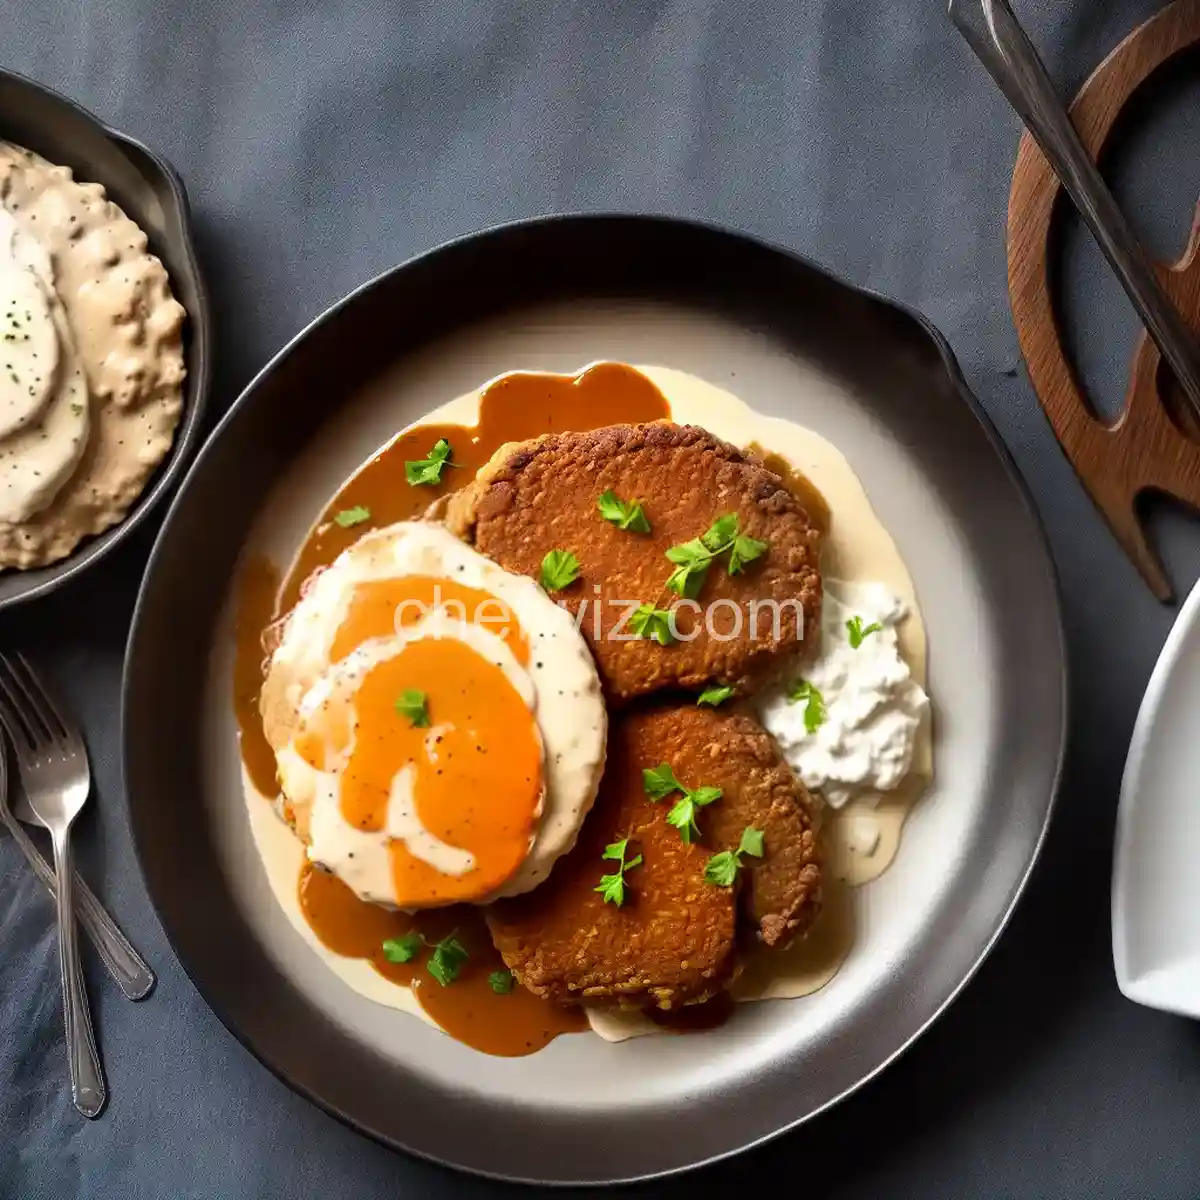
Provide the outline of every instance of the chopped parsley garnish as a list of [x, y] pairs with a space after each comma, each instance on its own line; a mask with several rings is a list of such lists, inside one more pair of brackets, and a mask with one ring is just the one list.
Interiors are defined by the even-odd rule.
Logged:
[[430, 723], [426, 693], [416, 689], [406, 689], [400, 695], [395, 704], [396, 711], [407, 718], [413, 727], [422, 728], [428, 727]]
[[[443, 988], [455, 981], [469, 957], [468, 952], [453, 932], [445, 938], [433, 945], [431, 954], [426, 964], [427, 970]], [[413, 960], [424, 946], [429, 945], [421, 933], [413, 931], [397, 939], [387, 939], [381, 944], [385, 960], [393, 963], [404, 964]], [[493, 985], [493, 990], [500, 990]]]
[[643, 769], [643, 782], [646, 795], [653, 801], [658, 801], [675, 791], [684, 791], [683, 787], [674, 776], [671, 766], [664, 762], [659, 767]]
[[555, 549], [548, 552], [544, 558], [541, 567], [541, 582], [544, 589], [548, 592], [561, 590], [573, 583], [580, 573], [580, 563], [576, 556], [568, 551]]
[[492, 991], [499, 995], [504, 995], [512, 992], [515, 980], [511, 970], [497, 970], [490, 973], [488, 977], [488, 983]]
[[664, 763], [657, 767], [643, 770], [643, 783], [645, 792], [650, 799], [656, 802], [677, 791], [681, 793], [681, 799], [677, 801], [668, 814], [666, 819], [669, 824], [677, 828], [683, 841], [689, 843], [701, 835], [696, 820], [697, 810], [721, 798], [723, 789], [709, 786], [690, 789], [678, 781], [669, 764]]
[[882, 625], [877, 622], [864, 627], [862, 616], [854, 615], [846, 621], [850, 646], [855, 649], [859, 648], [866, 637], [882, 630]]
[[711, 563], [727, 551], [729, 555], [727, 567], [729, 574], [734, 575], [741, 573], [745, 564], [763, 556], [769, 545], [740, 532], [738, 514], [730, 513], [717, 518], [706, 532], [699, 537], [672, 547], [665, 552], [667, 559], [676, 565], [666, 582], [667, 588], [686, 598], [694, 599], [699, 593]]
[[738, 849], [734, 851], [724, 851], [712, 856], [705, 867], [704, 877], [707, 882], [716, 886], [728, 887], [733, 884], [739, 871], [744, 866], [742, 855], [760, 858], [764, 855], [764, 835], [762, 831], [747, 827], [743, 831]]
[[334, 520], [339, 527], [349, 528], [370, 520], [371, 515], [370, 510], [366, 507], [359, 505], [340, 511], [335, 515]]
[[637, 637], [653, 640], [662, 646], [669, 646], [676, 640], [671, 621], [671, 614], [668, 610], [658, 609], [647, 603], [642, 603], [629, 618], [630, 629]]
[[400, 964], [409, 963], [417, 954], [424, 943], [420, 933], [411, 932], [398, 939], [387, 939], [382, 944], [382, 951], [385, 958], [388, 962]]
[[758, 859], [763, 857], [765, 846], [764, 832], [747, 826], [743, 831], [740, 842], [738, 854], [747, 854]]
[[697, 705], [709, 705], [715, 707], [720, 705], [733, 694], [733, 687], [726, 685], [710, 685], [701, 692], [697, 700]]
[[616, 860], [618, 864], [617, 870], [611, 874], [603, 875], [594, 891], [602, 894], [604, 903], [611, 903], [619, 907], [623, 905], [626, 897], [625, 873], [642, 863], [644, 857], [640, 854], [627, 862], [625, 859], [629, 838], [607, 845], [602, 856], [605, 860]]
[[680, 596], [693, 599], [698, 595], [713, 557], [712, 553], [706, 548], [701, 539], [697, 538], [670, 548], [665, 552], [668, 559], [677, 565], [666, 581], [666, 587]]
[[469, 956], [467, 951], [453, 934], [435, 944], [432, 955], [426, 965], [428, 971], [442, 987], [448, 986], [456, 980]]
[[683, 841], [689, 843], [700, 836], [700, 831], [695, 819], [698, 808], [705, 806], [722, 797], [722, 789], [713, 787], [702, 787], [691, 791], [686, 791], [684, 795], [672, 808], [666, 818], [668, 824], [678, 828]]
[[741, 573], [744, 565], [755, 560], [763, 555], [768, 547], [768, 543], [751, 537], [745, 534], [738, 534], [735, 539], [731, 549], [728, 565], [729, 574], [734, 575]]
[[436, 442], [427, 458], [419, 460], [405, 462], [405, 472], [407, 481], [411, 486], [440, 484], [442, 470], [448, 464], [452, 452], [450, 443], [444, 437]]
[[806, 732], [811, 735], [824, 723], [827, 717], [826, 706], [821, 692], [812, 683], [799, 678], [789, 685], [787, 695], [789, 702], [796, 703], [805, 702], [804, 719]]
[[615, 525], [622, 530], [643, 533], [650, 533], [650, 524], [643, 511], [640, 500], [622, 501], [611, 489], [604, 492], [598, 499], [597, 507], [603, 519]]

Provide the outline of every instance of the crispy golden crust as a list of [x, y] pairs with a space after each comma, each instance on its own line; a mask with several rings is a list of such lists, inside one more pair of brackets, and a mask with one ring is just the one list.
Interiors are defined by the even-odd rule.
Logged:
[[[586, 1001], [668, 1009], [703, 1001], [727, 985], [736, 974], [738, 909], [767, 945], [781, 944], [808, 927], [819, 911], [820, 871], [816, 855], [814, 802], [780, 760], [768, 735], [750, 717], [687, 705], [626, 711], [610, 727], [609, 762], [596, 803], [574, 850], [557, 864], [548, 881], [529, 895], [494, 905], [486, 913], [496, 946], [521, 983], [539, 995], [570, 1003]], [[655, 804], [645, 796], [642, 771], [667, 761], [680, 781], [692, 788], [706, 785], [723, 788], [723, 797], [700, 811], [701, 841], [687, 844], [665, 818], [677, 795]], [[765, 858], [748, 860], [733, 889], [705, 882], [704, 869], [713, 852], [736, 848], [746, 825], [764, 831]], [[606, 904], [594, 888], [613, 865], [601, 855], [607, 844], [629, 837], [628, 857], [642, 853], [644, 862], [628, 873], [627, 900], [622, 907]]]
[[[554, 434], [501, 448], [469, 487], [451, 498], [446, 524], [506, 568], [538, 578], [543, 558], [551, 548], [572, 551], [582, 564], [579, 579], [556, 596], [576, 615], [595, 656], [610, 700], [618, 704], [664, 688], [698, 689], [716, 679], [746, 693], [761, 683], [783, 658], [804, 645], [804, 631], [818, 628], [820, 599], [819, 532], [780, 478], [754, 459], [697, 427], [653, 423], [613, 426], [587, 432]], [[767, 552], [738, 575], [729, 575], [724, 560], [711, 565], [695, 606], [681, 601], [664, 586], [673, 568], [664, 551], [703, 534], [717, 517], [736, 512], [741, 531], [769, 544]], [[631, 635], [626, 618], [639, 602], [675, 610], [680, 641], [668, 647]], [[610, 488], [623, 500], [640, 500], [652, 527], [649, 535], [623, 531], [599, 516], [596, 499]]]

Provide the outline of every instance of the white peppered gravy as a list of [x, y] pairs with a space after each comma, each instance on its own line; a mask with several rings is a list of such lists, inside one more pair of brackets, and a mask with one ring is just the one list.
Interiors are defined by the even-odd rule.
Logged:
[[182, 339], [185, 311], [172, 295], [165, 267], [147, 248], [147, 235], [95, 184], [75, 181], [70, 170], [10, 143], [0, 146], [0, 567], [33, 568], [68, 556], [82, 540], [120, 522], [170, 448], [182, 411], [185, 370]]

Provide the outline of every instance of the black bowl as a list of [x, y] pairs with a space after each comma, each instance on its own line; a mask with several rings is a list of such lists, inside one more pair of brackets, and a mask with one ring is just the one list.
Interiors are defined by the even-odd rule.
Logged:
[[170, 453], [123, 520], [101, 535], [85, 540], [68, 558], [44, 568], [0, 572], [0, 610], [49, 593], [97, 562], [136, 527], [175, 483], [200, 440], [210, 377], [210, 321], [207, 296], [195, 254], [187, 197], [182, 181], [170, 165], [135, 140], [111, 128], [66, 97], [14, 73], [0, 70], [0, 139], [24, 146], [55, 163], [70, 166], [79, 180], [103, 184], [112, 200], [147, 233], [151, 251], [162, 260], [171, 278], [173, 292], [187, 312], [184, 350], [187, 373], [183, 415]]

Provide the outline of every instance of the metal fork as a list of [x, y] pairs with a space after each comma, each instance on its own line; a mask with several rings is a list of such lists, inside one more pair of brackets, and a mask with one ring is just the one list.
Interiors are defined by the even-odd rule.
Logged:
[[[77, 871], [75, 880], [77, 916], [84, 930], [91, 939], [111, 976], [128, 999], [138, 1001], [149, 995], [156, 982], [153, 972], [127, 939]], [[0, 822], [8, 831], [40, 881], [51, 895], [55, 895], [55, 875], [40, 850], [22, 827], [18, 818], [32, 822], [37, 821], [32, 812], [18, 800], [15, 814], [9, 798], [7, 739], [0, 739]]]
[[14, 747], [22, 783], [32, 811], [51, 834], [54, 861], [58, 937], [66, 1035], [73, 1104], [86, 1117], [95, 1118], [106, 1102], [106, 1088], [98, 1056], [80, 964], [73, 894], [74, 873], [69, 828], [85, 803], [90, 789], [90, 771], [85, 747], [77, 729], [55, 705], [24, 658], [16, 654], [14, 662], [0, 654], [0, 719]]

